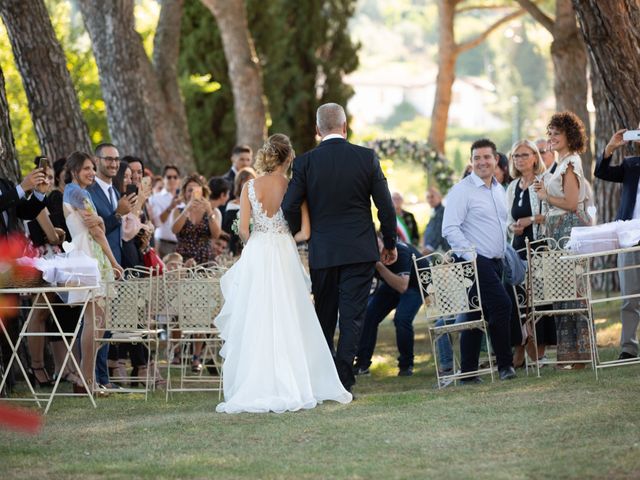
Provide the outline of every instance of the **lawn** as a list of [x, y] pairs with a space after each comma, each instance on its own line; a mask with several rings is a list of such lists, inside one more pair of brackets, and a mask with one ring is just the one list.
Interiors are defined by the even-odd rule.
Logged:
[[[448, 479], [471, 478], [512, 479], [531, 478], [638, 478], [640, 465], [640, 413], [636, 407], [640, 390], [640, 367], [634, 366], [603, 370], [597, 382], [592, 371], [561, 372], [545, 367], [539, 379], [520, 370], [517, 380], [435, 390], [435, 373], [426, 340], [426, 324], [416, 321], [417, 355], [416, 374], [410, 378], [396, 378], [394, 333], [389, 321], [384, 322], [372, 376], [359, 379], [355, 392], [358, 398], [350, 405], [326, 403], [311, 411], [282, 414], [245, 414], [232, 416], [214, 413], [217, 393], [178, 394], [167, 404], [161, 391], [151, 396], [147, 404], [137, 396], [119, 395], [98, 399], [98, 408], [94, 410], [85, 399], [56, 399], [41, 434], [35, 437], [0, 431], [0, 469], [3, 478], [267, 478], [290, 479], [341, 478], [365, 479], [426, 478]], [[616, 343], [615, 310], [598, 312], [601, 341], [609, 348]], [[615, 348], [604, 349], [607, 356], [615, 356]]]

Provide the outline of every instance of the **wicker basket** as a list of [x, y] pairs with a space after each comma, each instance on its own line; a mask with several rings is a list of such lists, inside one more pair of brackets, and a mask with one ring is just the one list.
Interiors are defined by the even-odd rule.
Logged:
[[47, 285], [47, 283], [42, 276], [42, 272], [36, 269], [16, 269], [10, 283], [11, 288], [35, 288]]

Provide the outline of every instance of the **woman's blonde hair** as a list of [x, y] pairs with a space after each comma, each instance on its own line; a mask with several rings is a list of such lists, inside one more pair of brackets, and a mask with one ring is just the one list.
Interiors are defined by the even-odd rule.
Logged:
[[513, 157], [514, 152], [521, 146], [525, 146], [533, 152], [535, 160], [533, 171], [534, 175], [539, 175], [545, 172], [546, 168], [536, 144], [530, 140], [524, 139], [516, 142], [512, 145], [509, 156], [509, 173], [514, 179], [522, 176], [521, 172], [516, 169]]
[[259, 174], [270, 173], [274, 171], [281, 165], [290, 160], [294, 154], [293, 148], [289, 138], [283, 134], [274, 134], [269, 137], [264, 144], [258, 151], [256, 156], [255, 167]]

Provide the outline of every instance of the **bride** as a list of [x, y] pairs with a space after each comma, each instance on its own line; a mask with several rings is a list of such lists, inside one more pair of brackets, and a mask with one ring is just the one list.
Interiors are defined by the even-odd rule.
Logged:
[[294, 154], [289, 138], [281, 133], [271, 136], [257, 153], [256, 168], [262, 175], [246, 184], [241, 193], [239, 234], [246, 245], [239, 260], [220, 280], [225, 303], [215, 322], [225, 343], [221, 351], [224, 361], [223, 370], [225, 402], [218, 404], [215, 410], [228, 413], [249, 412], [280, 412], [312, 408], [326, 399], [348, 404], [353, 398], [341, 384], [310, 297], [310, 283], [298, 256], [296, 241], [307, 240], [310, 229], [308, 211], [303, 216], [303, 227], [293, 238], [280, 208], [288, 183], [286, 175]]

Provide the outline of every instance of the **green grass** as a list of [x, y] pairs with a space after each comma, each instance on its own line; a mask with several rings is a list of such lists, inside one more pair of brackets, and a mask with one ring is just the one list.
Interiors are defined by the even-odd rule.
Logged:
[[[426, 346], [424, 322], [416, 321], [417, 355], [416, 374], [410, 378], [396, 378], [394, 333], [389, 321], [384, 322], [372, 376], [359, 379], [355, 391], [358, 399], [350, 405], [326, 403], [313, 410], [293, 413], [227, 415], [214, 413], [217, 393], [176, 394], [170, 403], [165, 403], [162, 391], [152, 395], [147, 403], [127, 394], [99, 399], [96, 411], [83, 399], [60, 398], [54, 402], [41, 435], [33, 437], [0, 431], [0, 469], [3, 478], [267, 478], [290, 479], [341, 478], [365, 479], [426, 478], [450, 479], [467, 478], [515, 479], [528, 478], [636, 478], [640, 462], [640, 413], [637, 407], [639, 389], [640, 366], [602, 370], [597, 382], [592, 371], [558, 372], [546, 367], [540, 379], [520, 371], [516, 381], [434, 390], [435, 376], [431, 357]], [[597, 312], [596, 317], [615, 318], [615, 310]], [[605, 353], [611, 357], [616, 351], [610, 347]], [[606, 329], [616, 328], [613, 321]]]

